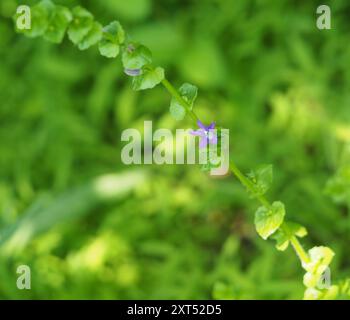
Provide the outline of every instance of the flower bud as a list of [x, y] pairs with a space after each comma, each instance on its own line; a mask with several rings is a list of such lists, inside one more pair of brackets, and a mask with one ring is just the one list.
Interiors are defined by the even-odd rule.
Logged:
[[134, 77], [137, 76], [141, 75], [142, 71], [141, 69], [124, 69], [124, 71], [126, 75]]

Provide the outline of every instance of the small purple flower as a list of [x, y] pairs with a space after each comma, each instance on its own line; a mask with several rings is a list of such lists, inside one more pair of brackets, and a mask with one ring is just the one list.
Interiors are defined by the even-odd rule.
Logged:
[[141, 75], [142, 71], [141, 69], [124, 69], [124, 71], [126, 75], [134, 77], [137, 76]]
[[200, 129], [193, 131], [190, 132], [190, 134], [201, 137], [199, 145], [200, 148], [204, 148], [207, 147], [207, 144], [217, 144], [217, 134], [213, 132], [213, 131], [215, 127], [215, 122], [212, 122], [209, 126], [205, 126], [199, 119], [197, 123], [200, 128]]

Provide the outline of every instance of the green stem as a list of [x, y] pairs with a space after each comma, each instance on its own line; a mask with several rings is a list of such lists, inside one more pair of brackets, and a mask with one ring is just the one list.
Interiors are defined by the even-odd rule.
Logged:
[[310, 262], [310, 258], [300, 243], [298, 239], [294, 236], [292, 237], [291, 237], [290, 241], [293, 247], [299, 258], [302, 262], [303, 263], [308, 263]]
[[236, 176], [241, 183], [243, 185], [253, 194], [257, 197], [256, 198], [260, 201], [262, 205], [269, 209], [270, 207], [271, 209], [271, 205], [267, 199], [262, 195], [257, 195], [256, 194], [256, 191], [253, 184], [239, 169], [236, 165], [233, 160], [230, 160], [230, 168], [231, 170]]
[[[230, 160], [230, 168], [233, 173], [238, 179], [241, 183], [244, 186], [254, 195], [256, 195], [257, 200], [266, 208], [270, 209], [272, 206], [265, 196], [261, 195], [257, 195], [253, 184], [240, 170], [237, 166], [233, 160]], [[165, 78], [162, 80], [162, 84], [165, 88], [171, 95], [173, 97], [184, 107], [192, 119], [197, 125], [199, 119], [197, 115], [193, 112], [191, 106], [187, 102], [178, 92], [174, 86]], [[311, 260], [298, 240], [294, 235], [290, 240], [291, 244], [302, 263], [307, 263]], [[286, 231], [284, 223], [281, 227], [285, 231]]]
[[[232, 159], [230, 162], [230, 168], [242, 184], [243, 185], [254, 194], [255, 194], [255, 190], [253, 185], [250, 180], [246, 178], [246, 177], [239, 169], [236, 165]], [[292, 245], [300, 260], [304, 263], [308, 263], [310, 260], [309, 256], [307, 254], [297, 238], [293, 235], [290, 240], [291, 244]], [[261, 203], [261, 204], [267, 208], [271, 208], [272, 207], [269, 201], [263, 196], [257, 196], [257, 198]], [[286, 232], [284, 223], [281, 227], [285, 232]]]

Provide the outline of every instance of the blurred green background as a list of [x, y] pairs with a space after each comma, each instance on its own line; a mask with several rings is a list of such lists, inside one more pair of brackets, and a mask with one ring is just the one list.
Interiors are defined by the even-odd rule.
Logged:
[[[144, 120], [154, 120], [154, 127], [187, 128], [191, 122], [175, 122], [168, 113], [169, 97], [162, 87], [144, 92], [132, 92], [129, 79], [124, 76], [119, 59], [109, 60], [100, 56], [96, 47], [80, 53], [67, 39], [60, 45], [52, 45], [41, 38], [31, 39], [15, 33], [12, 18], [18, 4], [34, 4], [38, 1], [0, 0], [0, 299], [201, 299], [218, 298], [241, 299], [299, 299], [303, 296], [302, 269], [292, 248], [282, 253], [275, 250], [273, 241], [264, 241], [254, 232], [253, 215], [257, 205], [233, 177], [212, 178], [195, 166], [124, 166], [120, 159], [122, 130], [132, 127], [141, 128]], [[177, 87], [187, 80], [200, 88], [196, 108], [201, 119], [207, 123], [213, 120], [230, 130], [231, 155], [245, 172], [262, 163], [272, 163], [274, 167], [274, 185], [268, 197], [285, 202], [288, 218], [306, 226], [309, 232], [304, 246], [329, 245], [336, 253], [332, 266], [332, 282], [350, 275], [350, 270], [350, 108], [350, 22], [350, 3], [346, 0], [327, 1], [189, 0], [115, 0], [91, 1], [54, 1], [69, 7], [80, 4], [90, 10], [103, 25], [117, 18], [131, 36], [152, 48], [155, 63], [165, 67], [167, 76]], [[328, 3], [332, 11], [332, 30], [317, 30], [316, 25], [316, 7]], [[18, 290], [16, 268], [22, 264], [30, 266], [32, 274], [32, 290]]]

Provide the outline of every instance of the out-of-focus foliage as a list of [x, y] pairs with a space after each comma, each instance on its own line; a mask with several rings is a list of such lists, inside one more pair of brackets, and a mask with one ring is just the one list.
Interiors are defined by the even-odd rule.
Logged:
[[[101, 57], [96, 47], [81, 53], [67, 39], [60, 45], [53, 45], [40, 39], [29, 39], [15, 33], [12, 18], [18, 4], [34, 4], [38, 1], [1, 0], [0, 5], [0, 246], [0, 298], [95, 298], [128, 299], [175, 298], [282, 299], [301, 298], [303, 294], [303, 272], [295, 255], [289, 249], [282, 252], [275, 251], [273, 241], [262, 241], [255, 232], [253, 213], [258, 207], [233, 178], [213, 179], [194, 166], [148, 166], [130, 169], [120, 162], [120, 132], [128, 127], [142, 128], [143, 120], [153, 120], [154, 127], [176, 128], [180, 125], [168, 113], [169, 98], [161, 87], [145, 92], [132, 92], [130, 81], [123, 74], [120, 62]], [[309, 235], [305, 245], [328, 245], [336, 253], [332, 265], [332, 282], [349, 276], [350, 206], [349, 174], [350, 152], [350, 48], [347, 44], [350, 37], [350, 5], [347, 0], [331, 2], [332, 30], [317, 30], [316, 22], [317, 1], [190, 0], [181, 2], [172, 0], [141, 0], [67, 1], [54, 2], [71, 7], [79, 4], [87, 8], [103, 26], [118, 19], [133, 38], [152, 48], [153, 60], [167, 70], [167, 75], [178, 86], [187, 81], [199, 87], [196, 110], [206, 124], [214, 119], [231, 132], [231, 154], [247, 173], [261, 163], [274, 163], [274, 182], [267, 195], [285, 202], [289, 218], [307, 227]], [[19, 291], [16, 286], [16, 267], [25, 263], [32, 269], [32, 290]], [[349, 292], [349, 284], [344, 281], [341, 294]], [[181, 126], [185, 128], [191, 124], [185, 119]]]

